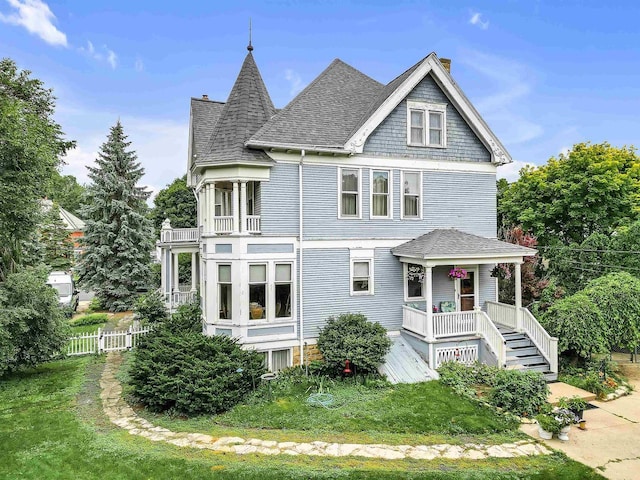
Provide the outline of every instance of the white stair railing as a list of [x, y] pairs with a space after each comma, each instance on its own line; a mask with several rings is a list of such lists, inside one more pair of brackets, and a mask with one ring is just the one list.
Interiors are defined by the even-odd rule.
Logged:
[[485, 312], [479, 310], [475, 312], [477, 316], [477, 326], [478, 334], [482, 336], [486, 341], [489, 347], [497, 358], [498, 364], [503, 369], [506, 365], [506, 341], [490, 318]]
[[558, 358], [557, 347], [558, 339], [552, 336], [544, 329], [533, 315], [525, 308], [521, 307], [522, 319], [522, 324], [524, 330], [540, 352], [550, 365], [550, 371], [554, 373], [558, 373]]
[[517, 311], [515, 306], [491, 301], [486, 301], [487, 313], [490, 319], [497, 323], [517, 330]]

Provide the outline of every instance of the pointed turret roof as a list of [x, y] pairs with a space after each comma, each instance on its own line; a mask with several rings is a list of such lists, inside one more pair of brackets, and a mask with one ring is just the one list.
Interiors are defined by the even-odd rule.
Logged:
[[250, 50], [249, 50], [227, 101], [224, 105], [208, 143], [208, 149], [197, 157], [197, 163], [239, 163], [272, 162], [263, 151], [246, 148], [245, 143], [255, 132], [275, 114], [275, 109]]

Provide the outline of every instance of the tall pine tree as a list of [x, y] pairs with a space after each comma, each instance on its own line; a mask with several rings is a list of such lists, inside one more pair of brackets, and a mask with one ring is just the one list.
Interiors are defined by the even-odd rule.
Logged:
[[88, 167], [91, 183], [87, 189], [87, 203], [81, 208], [81, 215], [86, 223], [83, 242], [84, 252], [79, 265], [80, 283], [92, 289], [105, 307], [112, 311], [123, 311], [133, 307], [137, 290], [150, 282], [150, 254], [154, 245], [152, 223], [147, 214], [146, 200], [151, 193], [136, 185], [145, 173], [134, 152], [127, 149], [130, 145], [119, 120], [111, 129], [107, 140], [101, 147], [96, 162], [98, 167]]

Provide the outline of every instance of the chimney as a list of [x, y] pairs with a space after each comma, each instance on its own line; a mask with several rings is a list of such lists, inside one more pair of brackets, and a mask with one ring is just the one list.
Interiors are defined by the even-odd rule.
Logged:
[[443, 58], [439, 58], [440, 62], [444, 68], [448, 73], [451, 73], [451, 59]]
[[209, 100], [209, 99], [207, 94], [203, 94], [202, 97], [203, 100]]

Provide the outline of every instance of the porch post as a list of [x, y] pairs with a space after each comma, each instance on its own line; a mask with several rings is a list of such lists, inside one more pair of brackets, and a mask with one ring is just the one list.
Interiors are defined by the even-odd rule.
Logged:
[[522, 314], [521, 310], [522, 306], [522, 297], [521, 274], [521, 265], [518, 261], [515, 264], [515, 295], [516, 317], [516, 330], [519, 332], [523, 330], [522, 321]]
[[179, 264], [178, 253], [173, 253], [173, 266], [172, 270], [173, 274], [172, 289], [174, 291], [179, 291]]
[[240, 229], [240, 234], [247, 234], [247, 217], [246, 213], [247, 191], [247, 183], [243, 180], [240, 184]]
[[233, 181], [232, 202], [233, 226], [233, 233], [237, 234], [240, 230], [239, 219], [239, 182], [235, 181], [234, 183]]
[[426, 316], [427, 320], [426, 331], [426, 341], [434, 341], [433, 315], [433, 311], [432, 307], [433, 303], [432, 292], [432, 267], [428, 265], [425, 269], [425, 284]]
[[192, 252], [191, 265], [191, 292], [195, 292], [197, 288], [197, 266], [196, 257], [197, 253], [196, 252]]

